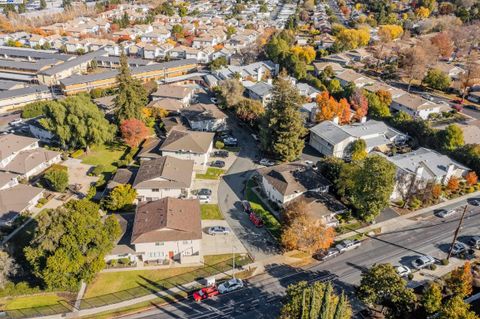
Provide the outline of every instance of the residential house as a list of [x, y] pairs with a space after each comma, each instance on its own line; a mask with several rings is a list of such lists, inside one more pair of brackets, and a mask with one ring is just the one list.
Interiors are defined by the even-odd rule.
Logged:
[[157, 91], [152, 93], [151, 96], [152, 100], [154, 101], [167, 98], [177, 100], [181, 102], [183, 106], [188, 106], [194, 94], [194, 89], [189, 87], [185, 87], [173, 85], [159, 85]]
[[265, 82], [259, 82], [247, 87], [246, 88], [247, 94], [249, 98], [260, 101], [264, 107], [271, 101], [272, 95], [273, 85], [269, 83]]
[[441, 112], [441, 105], [427, 100], [417, 95], [409, 94], [404, 94], [392, 99], [391, 109], [395, 111], [402, 111], [406, 113], [415, 118], [420, 118], [426, 120], [430, 114], [437, 113]]
[[[25, 212], [34, 207], [43, 196], [44, 189], [23, 184], [15, 184], [15, 186], [0, 188], [0, 226], [11, 226], [16, 218], [22, 213]], [[2, 175], [7, 174], [0, 172], [0, 182], [4, 183]], [[10, 175], [5, 178], [10, 179]]]
[[209, 159], [210, 154], [213, 149], [213, 141], [214, 133], [194, 131], [182, 131], [172, 130], [162, 144], [160, 148], [161, 154], [164, 156], [171, 156], [179, 159], [194, 160], [194, 166], [198, 169], [205, 169]]
[[396, 176], [396, 184], [393, 192], [391, 196], [391, 200], [405, 199], [409, 193], [413, 193], [417, 190], [425, 188], [429, 183], [446, 185], [449, 179], [453, 176], [460, 178], [468, 172], [468, 168], [444, 155], [432, 150], [424, 148], [420, 148], [412, 152], [403, 154], [399, 154], [391, 157], [386, 157], [386, 159], [395, 165], [397, 169]]
[[182, 116], [186, 119], [188, 123], [192, 130], [201, 131], [208, 131], [212, 132], [224, 130], [226, 127], [226, 121], [227, 117], [225, 113], [220, 110], [217, 106], [213, 104], [209, 104], [197, 103], [185, 108], [180, 111]]
[[0, 170], [6, 166], [14, 159], [16, 155], [23, 151], [33, 150], [39, 148], [38, 139], [18, 135], [10, 134], [5, 135], [0, 135], [0, 146], [1, 144], [0, 153]]
[[320, 193], [324, 193], [328, 192], [331, 183], [315, 170], [307, 165], [300, 163], [289, 163], [258, 169], [257, 172], [261, 177], [261, 186], [268, 199], [269, 200], [281, 206], [286, 204], [308, 192]]
[[296, 86], [297, 90], [298, 90], [300, 95], [307, 98], [311, 100], [313, 100], [317, 97], [316, 96], [321, 92], [318, 90], [306, 83], [297, 83]]
[[323, 121], [310, 129], [310, 137], [309, 144], [324, 156], [332, 156], [340, 158], [350, 158], [350, 148], [353, 142], [359, 139], [365, 140], [367, 146], [366, 151], [369, 152], [376, 150], [381, 151], [387, 151], [390, 145], [405, 142], [406, 136], [380, 121], [371, 120], [361, 123], [357, 123], [341, 126], [335, 121]]
[[317, 77], [321, 75], [321, 74], [325, 69], [325, 68], [329, 67], [333, 70], [334, 74], [338, 74], [344, 71], [345, 69], [340, 64], [333, 62], [314, 62], [313, 65], [314, 69], [314, 73]]
[[335, 78], [340, 81], [341, 86], [344, 87], [348, 85], [350, 84], [348, 83], [354, 83], [357, 88], [361, 88], [367, 85], [375, 83], [374, 82], [374, 80], [361, 74], [350, 69], [347, 69], [342, 72], [337, 74], [336, 74]]
[[136, 252], [144, 262], [155, 262], [176, 261], [182, 264], [201, 261], [201, 244], [202, 234], [200, 205], [198, 199], [179, 199], [168, 197], [156, 201], [142, 202], [137, 206], [130, 244], [134, 245]]
[[137, 191], [137, 198], [141, 201], [153, 201], [167, 197], [184, 197], [188, 196], [193, 177], [193, 168], [194, 162], [191, 160], [184, 160], [169, 156], [164, 156], [147, 160], [142, 160], [133, 182], [133, 186]]

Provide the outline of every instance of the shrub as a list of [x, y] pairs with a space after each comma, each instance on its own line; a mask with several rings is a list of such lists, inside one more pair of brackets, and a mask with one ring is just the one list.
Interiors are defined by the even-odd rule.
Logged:
[[120, 258], [118, 261], [120, 264], [127, 265], [130, 263], [130, 259], [128, 258]]
[[442, 259], [441, 261], [441, 265], [445, 266], [449, 264], [449, 260], [445, 258], [446, 259]]
[[467, 189], [467, 193], [472, 193], [476, 190], [475, 189], [474, 187], [470, 187]]
[[113, 259], [109, 261], [109, 265], [113, 267], [115, 267], [117, 265], [118, 261], [117, 259]]
[[216, 141], [215, 144], [215, 148], [219, 149], [223, 149], [225, 146], [223, 142], [221, 141]]
[[98, 176], [104, 172], [105, 170], [105, 166], [101, 164], [93, 168], [93, 169], [90, 174], [90, 175], [94, 176]]
[[93, 185], [91, 185], [86, 195], [86, 198], [90, 200], [91, 199], [96, 195], [97, 190], [95, 186]]
[[435, 271], [437, 267], [435, 264], [433, 264], [430, 266], [430, 270]]
[[68, 173], [66, 170], [60, 169], [52, 169], [54, 170], [49, 170], [44, 176], [45, 180], [47, 181], [49, 186], [53, 191], [60, 192], [64, 192], [68, 186], [69, 179], [68, 178]]
[[411, 273], [409, 274], [408, 275], [408, 280], [412, 280], [414, 277], [415, 276]]
[[405, 203], [404, 204], [404, 200], [401, 199], [396, 201], [395, 200], [394, 204], [399, 207], [403, 207]]
[[73, 158], [77, 158], [84, 154], [84, 151], [81, 149], [74, 151], [70, 156]]
[[418, 209], [421, 205], [422, 203], [418, 198], [414, 197], [410, 200], [409, 207], [413, 210], [414, 210]]
[[47, 203], [49, 201], [45, 198], [41, 198], [38, 200], [38, 204], [39, 203], [43, 205]]

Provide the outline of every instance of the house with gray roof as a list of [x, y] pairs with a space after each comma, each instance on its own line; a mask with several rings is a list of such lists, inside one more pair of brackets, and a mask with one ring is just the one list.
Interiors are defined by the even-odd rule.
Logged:
[[269, 103], [272, 97], [272, 92], [273, 86], [271, 83], [263, 82], [259, 82], [247, 87], [246, 88], [247, 94], [249, 98], [260, 101], [264, 107]]
[[469, 168], [451, 159], [447, 156], [426, 148], [420, 148], [409, 153], [401, 154], [385, 158], [397, 167], [396, 182], [395, 188], [391, 196], [391, 200], [405, 199], [409, 193], [413, 193], [417, 190], [425, 188], [429, 183], [446, 185], [452, 176], [460, 178], [468, 172]]
[[401, 111], [406, 113], [415, 118], [420, 118], [424, 120], [428, 119], [429, 115], [435, 113], [440, 113], [442, 109], [442, 105], [427, 100], [417, 95], [407, 93], [399, 96], [392, 99], [392, 102], [390, 108], [394, 111], [398, 112]]
[[186, 119], [188, 123], [192, 130], [201, 131], [207, 131], [212, 132], [224, 130], [226, 127], [226, 121], [227, 117], [225, 113], [219, 109], [215, 104], [209, 104], [198, 103], [182, 109], [180, 110], [182, 117]]
[[353, 142], [359, 139], [365, 140], [367, 147], [367, 153], [375, 150], [382, 151], [388, 150], [389, 146], [396, 143], [404, 143], [407, 137], [403, 134], [380, 121], [371, 120], [360, 123], [356, 123], [347, 125], [340, 125], [336, 121], [323, 121], [310, 129], [310, 137], [309, 144], [324, 156], [332, 156], [340, 158], [350, 158], [350, 148]]
[[[29, 210], [37, 204], [39, 199], [42, 198], [44, 190], [40, 188], [22, 184], [15, 184], [15, 186], [0, 189], [0, 226], [11, 226], [14, 220], [22, 213]], [[5, 174], [0, 172], [0, 179], [2, 179], [1, 175]]]
[[0, 91], [0, 113], [3, 113], [9, 110], [34, 102], [38, 101], [49, 100], [53, 98], [52, 94], [49, 87], [44, 85], [32, 85], [34, 86], [29, 86], [10, 90]]

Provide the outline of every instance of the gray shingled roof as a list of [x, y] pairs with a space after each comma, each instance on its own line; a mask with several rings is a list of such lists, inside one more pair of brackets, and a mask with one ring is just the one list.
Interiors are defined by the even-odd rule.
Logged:
[[62, 54], [54, 52], [47, 52], [44, 50], [40, 50], [21, 48], [17, 48], [2, 46], [0, 46], [0, 55], [5, 55], [19, 57], [27, 58], [29, 57], [35, 59], [55, 59], [59, 60], [66, 61], [72, 58], [72, 55]]
[[31, 86], [23, 88], [5, 91], [0, 92], [0, 100], [18, 97], [29, 95], [35, 93], [41, 93], [50, 92], [50, 90], [48, 86], [42, 85], [34, 85], [36, 86]]
[[75, 58], [67, 61], [61, 64], [56, 65], [46, 70], [40, 72], [41, 74], [50, 75], [55, 75], [55, 74], [74, 67], [79, 65], [90, 61], [101, 55], [105, 55], [108, 53], [104, 50], [102, 49], [96, 51], [90, 52], [86, 54], [78, 56]]

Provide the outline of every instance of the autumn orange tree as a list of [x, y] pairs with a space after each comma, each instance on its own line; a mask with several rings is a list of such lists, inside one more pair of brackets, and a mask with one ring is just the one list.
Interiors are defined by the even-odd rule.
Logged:
[[316, 121], [321, 122], [327, 120], [333, 120], [336, 116], [339, 120], [339, 123], [348, 123], [350, 120], [350, 105], [346, 99], [342, 99], [338, 101], [332, 96], [330, 95], [328, 91], [325, 91], [318, 95], [317, 96], [316, 101], [318, 110], [316, 116]]
[[449, 179], [447, 186], [448, 190], [453, 191], [453, 192], [458, 190], [459, 188], [459, 181], [457, 177], [453, 176]]
[[477, 175], [474, 171], [471, 171], [466, 174], [465, 179], [467, 183], [468, 186], [472, 186], [476, 184], [477, 184], [478, 180], [478, 176]]
[[439, 184], [435, 184], [434, 186], [433, 184], [432, 190], [432, 194], [435, 199], [437, 199], [441, 196], [442, 192], [442, 186]]
[[120, 129], [122, 137], [125, 143], [131, 147], [136, 147], [145, 139], [148, 134], [148, 129], [142, 121], [137, 119], [131, 118], [133, 119], [128, 119], [121, 122]]
[[447, 287], [453, 295], [460, 295], [464, 298], [468, 296], [472, 293], [473, 277], [471, 268], [471, 264], [468, 260], [462, 267], [459, 267], [452, 271], [451, 275], [446, 281], [446, 285]]
[[333, 227], [327, 227], [319, 220], [315, 219], [308, 214], [308, 205], [303, 201], [297, 201], [287, 206], [285, 213], [285, 220], [281, 240], [282, 246], [288, 250], [297, 249], [311, 254], [317, 251], [328, 249], [333, 242], [335, 234]]
[[362, 91], [358, 89], [354, 91], [350, 97], [350, 103], [352, 108], [355, 112], [354, 119], [359, 120], [363, 117], [367, 115], [368, 111], [368, 101], [364, 94], [363, 95]]
[[452, 54], [454, 50], [454, 44], [449, 33], [445, 31], [444, 31], [437, 34], [433, 37], [432, 37], [430, 41], [437, 48], [439, 52], [441, 57], [445, 58], [449, 58]]

